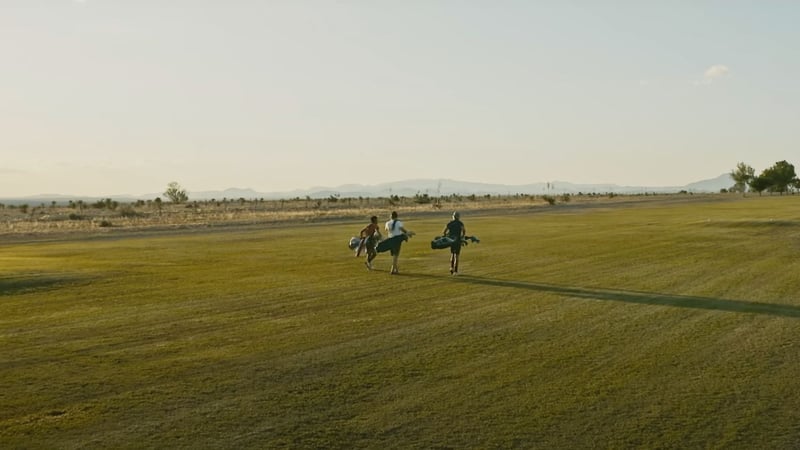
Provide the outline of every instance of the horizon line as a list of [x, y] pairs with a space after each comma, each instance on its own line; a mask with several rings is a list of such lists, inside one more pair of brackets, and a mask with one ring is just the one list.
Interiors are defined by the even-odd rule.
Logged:
[[[222, 194], [228, 191], [248, 191], [254, 195], [280, 199], [280, 195], [310, 195], [318, 193], [332, 194], [344, 187], [352, 188], [357, 187], [367, 189], [388, 189], [390, 193], [393, 187], [388, 185], [401, 185], [405, 183], [422, 183], [426, 182], [437, 183], [447, 182], [473, 185], [477, 188], [484, 186], [491, 189], [510, 189], [506, 193], [492, 192], [483, 192], [498, 195], [517, 195], [525, 192], [510, 192], [515, 188], [521, 188], [525, 189], [547, 187], [546, 193], [572, 193], [572, 190], [559, 189], [558, 184], [565, 184], [574, 189], [582, 187], [591, 193], [591, 187], [615, 188], [631, 191], [647, 192], [649, 190], [657, 191], [684, 189], [692, 185], [713, 181], [730, 174], [725, 173], [713, 178], [706, 179], [682, 185], [660, 186], [630, 185], [621, 185], [609, 182], [603, 183], [579, 183], [561, 180], [520, 184], [510, 184], [478, 182], [441, 178], [421, 178], [400, 180], [373, 184], [363, 184], [351, 183], [334, 186], [315, 186], [276, 191], [261, 191], [248, 187], [231, 187], [223, 189], [201, 189], [195, 190], [185, 189], [188, 194], [202, 195], [215, 194]], [[163, 197], [163, 193], [150, 192], [152, 193], [134, 194], [124, 193], [100, 195], [86, 195], [51, 193], [43, 193], [23, 195], [0, 196], [0, 200], [35, 200], [81, 198], [116, 198], [135, 199], [148, 198], [154, 196]], [[401, 191], [416, 190], [430, 195], [430, 187], [397, 186]], [[458, 192], [453, 192], [439, 195], [469, 195], [479, 193], [470, 191], [465, 194]], [[343, 191], [342, 195], [349, 193], [362, 196], [366, 192]]]

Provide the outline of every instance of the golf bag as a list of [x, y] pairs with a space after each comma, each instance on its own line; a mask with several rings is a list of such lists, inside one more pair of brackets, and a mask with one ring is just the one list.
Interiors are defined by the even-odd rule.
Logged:
[[[456, 241], [455, 239], [447, 236], [437, 236], [432, 240], [430, 245], [432, 249], [441, 249], [450, 248]], [[480, 241], [477, 237], [473, 236], [464, 236], [461, 241], [462, 246], [466, 246], [470, 242], [475, 243], [479, 243]]]
[[379, 253], [385, 252], [391, 249], [399, 247], [402, 243], [404, 241], [408, 240], [408, 235], [402, 234], [384, 240], [378, 243], [375, 250]]
[[445, 236], [438, 236], [433, 239], [430, 244], [432, 249], [443, 249], [451, 247], [456, 241], [452, 238]]

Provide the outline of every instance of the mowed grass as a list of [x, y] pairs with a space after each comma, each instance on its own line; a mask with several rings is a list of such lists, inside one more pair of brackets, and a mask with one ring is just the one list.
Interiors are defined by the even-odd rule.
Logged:
[[429, 243], [449, 218], [401, 217], [418, 235], [402, 247], [400, 276], [389, 276], [389, 254], [380, 254], [371, 273], [346, 248], [346, 241], [368, 221], [271, 227], [260, 230], [145, 235], [0, 245], [0, 448], [796, 448], [800, 440], [800, 196], [731, 198], [585, 208], [561, 207], [503, 216], [463, 215], [468, 231], [483, 240], [463, 249], [462, 277], [449, 277], [447, 250], [430, 250]]

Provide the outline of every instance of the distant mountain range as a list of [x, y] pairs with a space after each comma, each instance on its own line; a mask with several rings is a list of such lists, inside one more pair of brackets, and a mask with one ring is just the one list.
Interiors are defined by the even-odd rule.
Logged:
[[[426, 194], [430, 196], [467, 195], [508, 195], [525, 194], [529, 195], [594, 193], [599, 194], [608, 194], [677, 193], [683, 191], [695, 193], [714, 193], [732, 187], [734, 183], [730, 175], [726, 173], [715, 178], [699, 181], [683, 186], [666, 186], [658, 187], [636, 186], [622, 186], [614, 184], [579, 184], [562, 181], [514, 185], [478, 183], [445, 179], [422, 179], [398, 181], [373, 185], [348, 184], [335, 187], [316, 187], [280, 192], [260, 192], [246, 188], [231, 188], [220, 191], [188, 191], [190, 200], [231, 199], [261, 199], [326, 198], [331, 196], [348, 197], [388, 197], [394, 195], [405, 197], [412, 197], [418, 194]], [[162, 195], [160, 192], [137, 197], [126, 195], [115, 195], [93, 198], [57, 194], [45, 194], [15, 199], [0, 199], [7, 203], [19, 202], [46, 203], [53, 201], [62, 202], [73, 200], [93, 201], [102, 198], [111, 198], [115, 200], [127, 202], [139, 199], [153, 199]]]
[[715, 178], [696, 182], [683, 186], [648, 187], [642, 186], [623, 186], [612, 184], [578, 184], [560, 181], [548, 183], [536, 183], [521, 185], [489, 184], [445, 179], [422, 179], [398, 181], [373, 185], [348, 184], [335, 187], [313, 187], [308, 189], [280, 192], [262, 193], [249, 189], [229, 189], [222, 191], [191, 192], [190, 199], [252, 198], [279, 199], [306, 198], [326, 198], [330, 196], [351, 197], [386, 197], [394, 195], [408, 197], [420, 194], [435, 196], [456, 194], [463, 195], [506, 195], [525, 194], [529, 195], [595, 193], [637, 194], [642, 193], [676, 193], [683, 191], [698, 193], [715, 193], [733, 186], [734, 182], [728, 173]]

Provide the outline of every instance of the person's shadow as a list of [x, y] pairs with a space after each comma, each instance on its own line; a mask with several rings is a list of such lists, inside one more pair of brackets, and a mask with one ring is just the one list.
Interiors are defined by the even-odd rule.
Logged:
[[0, 277], [0, 296], [20, 294], [35, 291], [58, 288], [63, 285], [75, 282], [81, 279], [79, 277], [64, 275], [26, 275], [11, 277]]
[[[537, 282], [505, 280], [467, 275], [461, 275], [457, 277], [445, 277], [453, 282], [527, 290], [561, 295], [565, 297], [655, 305], [745, 313], [770, 315], [784, 317], [800, 318], [800, 306], [706, 297], [689, 296], [638, 291], [561, 285]], [[441, 279], [444, 277], [422, 274], [408, 274], [408, 276]]]

